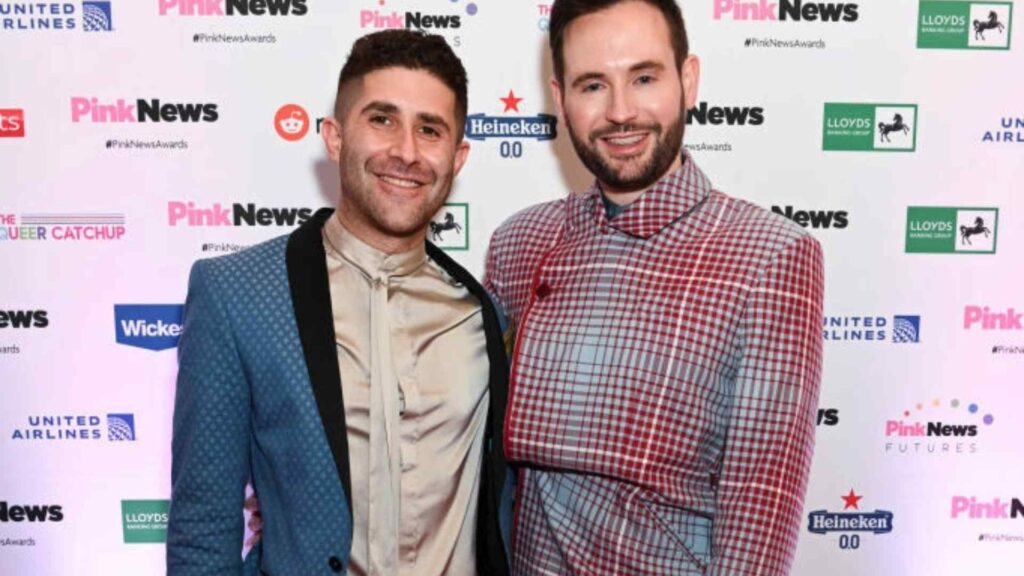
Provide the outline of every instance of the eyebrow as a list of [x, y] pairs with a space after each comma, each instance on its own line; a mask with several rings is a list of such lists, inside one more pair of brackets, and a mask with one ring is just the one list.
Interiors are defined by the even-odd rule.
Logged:
[[[370, 101], [360, 112], [364, 114], [371, 111], [374, 111], [385, 114], [398, 114], [400, 110], [398, 106], [392, 103], [384, 101]], [[427, 124], [440, 126], [451, 133], [451, 128], [448, 122], [443, 118], [435, 114], [424, 112], [419, 112], [416, 116], [420, 122]]]
[[[636, 63], [629, 67], [629, 72], [636, 72], [646, 70], [662, 71], [666, 68], [662, 63], [652, 60], [646, 60]], [[577, 87], [582, 84], [594, 80], [600, 80], [606, 78], [605, 74], [598, 72], [588, 72], [577, 77], [572, 83], [572, 87]]]

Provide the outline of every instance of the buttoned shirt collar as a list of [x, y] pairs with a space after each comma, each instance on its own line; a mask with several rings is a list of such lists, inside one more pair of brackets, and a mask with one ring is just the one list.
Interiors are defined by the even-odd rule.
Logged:
[[406, 276], [417, 270], [426, 260], [425, 243], [418, 244], [414, 249], [396, 254], [388, 254], [369, 245], [347, 230], [337, 217], [330, 217], [325, 225], [324, 234], [330, 247], [344, 259], [352, 264], [368, 277], [373, 279], [383, 276]]
[[596, 181], [582, 194], [570, 198], [570, 226], [577, 227], [596, 224], [602, 231], [612, 228], [640, 238], [650, 238], [697, 207], [706, 200], [712, 188], [710, 181], [691, 159], [685, 150], [682, 154], [682, 166], [677, 170], [661, 178], [636, 200], [623, 208], [619, 214], [609, 219], [602, 201], [600, 184]]

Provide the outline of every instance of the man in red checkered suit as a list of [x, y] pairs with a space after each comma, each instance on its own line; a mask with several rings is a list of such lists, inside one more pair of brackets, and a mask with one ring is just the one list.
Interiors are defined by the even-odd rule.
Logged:
[[579, 157], [597, 179], [587, 191], [518, 212], [495, 232], [488, 255], [486, 283], [517, 327], [505, 439], [508, 456], [521, 464], [514, 527], [514, 574], [778, 575], [788, 573], [793, 560], [812, 451], [820, 376], [823, 273], [820, 245], [796, 225], [761, 208], [718, 191], [681, 147], [686, 110], [695, 105], [700, 63], [689, 53], [682, 16], [673, 0], [556, 0], [550, 18], [550, 40], [554, 60], [553, 95]]

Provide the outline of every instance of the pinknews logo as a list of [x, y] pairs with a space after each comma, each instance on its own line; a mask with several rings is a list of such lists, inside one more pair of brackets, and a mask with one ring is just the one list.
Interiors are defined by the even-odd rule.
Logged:
[[991, 312], [989, 307], [972, 306], [964, 307], [963, 328], [967, 330], [978, 328], [982, 330], [1024, 330], [1024, 324], [1022, 324], [1022, 317], [1024, 313], [1015, 312], [1014, 308], [1008, 308], [1005, 312], [997, 313]]
[[999, 497], [990, 501], [980, 502], [975, 497], [953, 496], [951, 502], [951, 519], [1014, 519], [1024, 517], [1024, 504], [1019, 498], [1012, 498], [1008, 501], [1002, 501]]
[[307, 0], [159, 0], [159, 12], [162, 17], [171, 13], [182, 16], [204, 16], [208, 17], [225, 16], [287, 16], [291, 15], [298, 16], [305, 15], [308, 11]]
[[72, 97], [70, 101], [71, 117], [73, 123], [87, 122], [96, 123], [141, 123], [145, 122], [164, 123], [216, 122], [219, 118], [218, 105], [211, 103], [169, 103], [156, 99], [140, 99], [134, 100], [118, 99], [114, 102], [101, 103], [96, 97]]
[[[406, 29], [431, 31], [436, 30], [452, 30], [461, 28], [463, 21], [463, 16], [458, 14], [429, 14], [417, 11], [408, 11], [404, 12], [375, 10], [360, 10], [360, 27], [378, 29]], [[475, 2], [469, 2], [464, 5], [465, 15], [472, 16], [477, 14], [479, 8]], [[385, 0], [378, 0], [380, 6], [385, 6]], [[456, 3], [460, 0], [452, 0], [452, 3]]]
[[222, 205], [216, 202], [210, 208], [199, 208], [192, 202], [170, 201], [168, 205], [168, 224], [173, 227], [181, 225], [193, 227], [244, 226], [293, 226], [303, 223], [312, 216], [313, 210], [309, 208], [259, 208], [254, 203], [245, 204], [235, 203], [231, 205]]
[[859, 17], [859, 5], [854, 3], [839, 3], [805, 2], [801, 0], [781, 0], [777, 2], [769, 2], [762, 0], [747, 2], [736, 0], [714, 0], [714, 20], [726, 18], [735, 20], [776, 21], [793, 21], [850, 22], [857, 21]]
[[956, 398], [946, 401], [934, 398], [930, 401], [918, 402], [902, 411], [902, 417], [886, 420], [884, 430], [886, 454], [977, 454], [979, 437], [989, 434], [995, 420], [994, 414], [983, 411], [980, 405], [974, 402], [963, 402]]

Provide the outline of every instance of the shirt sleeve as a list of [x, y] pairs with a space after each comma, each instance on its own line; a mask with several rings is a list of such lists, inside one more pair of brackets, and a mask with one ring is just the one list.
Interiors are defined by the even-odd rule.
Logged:
[[172, 451], [172, 491], [167, 544], [167, 572], [169, 576], [218, 575], [242, 574], [243, 512], [244, 488], [250, 474], [249, 460], [250, 408], [249, 388], [222, 303], [216, 296], [215, 285], [203, 260], [193, 266], [185, 308], [183, 333], [179, 345], [179, 365], [173, 422]]
[[732, 407], [718, 482], [717, 509], [713, 528], [711, 576], [742, 575], [788, 575], [800, 531], [804, 497], [814, 446], [815, 420], [821, 375], [822, 349], [823, 264], [820, 244], [810, 236], [802, 236], [775, 256], [753, 285], [741, 321], [741, 358], [732, 396]]

